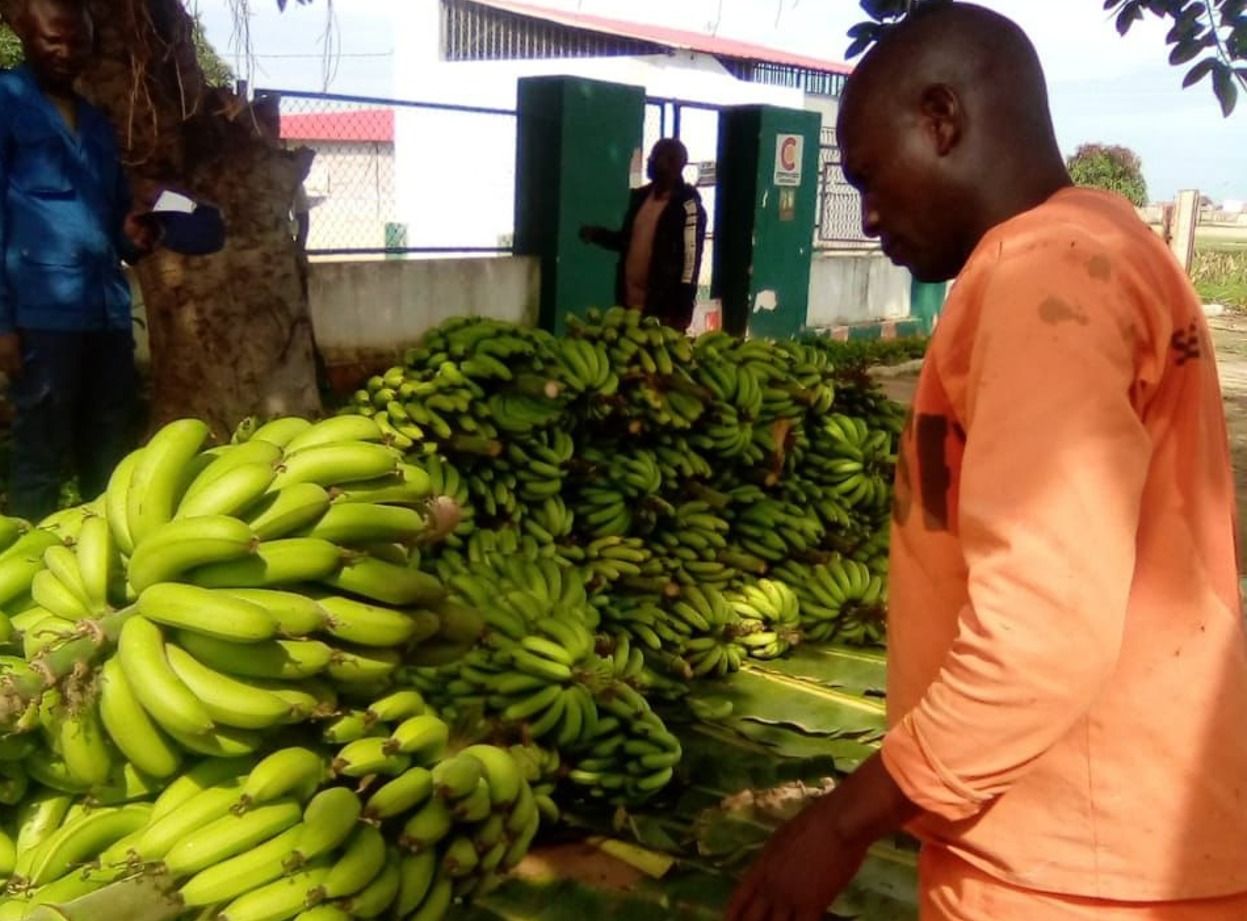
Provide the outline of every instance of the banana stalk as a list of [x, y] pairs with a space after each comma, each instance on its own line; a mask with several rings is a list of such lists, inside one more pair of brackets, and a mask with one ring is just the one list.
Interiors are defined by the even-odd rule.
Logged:
[[123, 625], [138, 610], [135, 605], [111, 612], [95, 620], [82, 622], [79, 634], [64, 642], [48, 646], [31, 660], [29, 670], [9, 673], [0, 678], [0, 732], [22, 731], [21, 722], [31, 705], [47, 690], [79, 668], [88, 666], [105, 651], [114, 647]]

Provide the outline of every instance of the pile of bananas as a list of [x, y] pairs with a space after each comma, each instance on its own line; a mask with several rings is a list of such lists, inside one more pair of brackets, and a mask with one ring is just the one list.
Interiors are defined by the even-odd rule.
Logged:
[[521, 552], [518, 546], [512, 552], [475, 561], [458, 558], [447, 578], [455, 597], [482, 609], [486, 626], [482, 642], [464, 656], [438, 668], [414, 669], [413, 681], [445, 714], [485, 717], [499, 734], [553, 749], [566, 767], [565, 778], [583, 793], [621, 805], [634, 805], [653, 796], [671, 781], [680, 756], [680, 744], [654, 712], [643, 692], [662, 680], [649, 669], [644, 653], [624, 638], [603, 633], [600, 613], [589, 597], [580, 570], [554, 559]]
[[[879, 641], [882, 599], [835, 609], [817, 601], [818, 567], [842, 560], [868, 566], [872, 577], [885, 571], [890, 486], [900, 414], [854, 369], [842, 376], [820, 342], [743, 341], [717, 331], [693, 340], [629, 310], [614, 309], [573, 320], [564, 338], [494, 320], [458, 319], [437, 329], [396, 368], [369, 381], [347, 412], [396, 416], [395, 396], [411, 418], [438, 415], [446, 424], [405, 431], [416, 443], [406, 459], [464, 507], [462, 522], [450, 540], [425, 555], [425, 569], [439, 573], [445, 555], [486, 567], [494, 555], [520, 555], [580, 569], [613, 636], [621, 633], [679, 676], [717, 642], [711, 630], [688, 636], [672, 606], [684, 585], [738, 593], [769, 575], [820, 615], [790, 617], [761, 604], [763, 629], [747, 647], [753, 656], [776, 656], [802, 639], [805, 625], [813, 626], [812, 638], [869, 643]], [[725, 651], [722, 660], [731, 667], [737, 656]]]
[[[457, 504], [443, 495], [458, 474], [435, 453], [413, 452], [411, 464], [377, 420], [353, 413], [314, 423], [292, 417], [240, 428], [231, 444], [207, 448], [208, 427], [197, 420], [174, 421], [118, 466], [103, 497], [32, 526], [0, 518], [0, 803], [12, 807], [0, 825], [0, 920], [23, 918], [42, 904], [70, 904], [118, 881], [151, 876], [170, 918], [264, 921], [387, 917], [440, 920], [455, 902], [488, 887], [524, 856], [544, 815], [555, 815], [550, 754], [488, 745], [489, 727], [455, 732], [415, 687], [411, 661], [465, 657], [488, 629], [484, 616], [420, 565], [463, 522]], [[587, 605], [583, 585], [571, 601]]]

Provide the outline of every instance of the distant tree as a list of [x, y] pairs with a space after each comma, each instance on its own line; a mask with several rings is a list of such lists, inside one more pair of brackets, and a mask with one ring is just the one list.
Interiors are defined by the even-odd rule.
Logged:
[[22, 49], [16, 36], [7, 25], [0, 23], [0, 69], [9, 69], [20, 63], [22, 59]]
[[[196, 47], [199, 63], [203, 71], [206, 83], [210, 86], [230, 86], [234, 81], [234, 74], [232, 69], [221, 57], [208, 39], [200, 19], [197, 16], [194, 20], [194, 30], [193, 39]], [[8, 69], [19, 65], [23, 58], [20, 42], [8, 25], [0, 22], [0, 69]]]
[[1148, 203], [1147, 185], [1142, 172], [1142, 160], [1130, 149], [1122, 146], [1098, 144], [1081, 145], [1067, 163], [1071, 176], [1078, 185], [1095, 187], [1115, 192], [1122, 195], [1140, 208]]

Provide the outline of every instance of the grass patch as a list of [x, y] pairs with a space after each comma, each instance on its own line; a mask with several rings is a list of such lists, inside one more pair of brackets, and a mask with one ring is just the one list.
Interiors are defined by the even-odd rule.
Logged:
[[1201, 248], [1196, 253], [1191, 274], [1192, 280], [1198, 292], [1206, 303], [1215, 303], [1241, 310], [1247, 310], [1247, 249], [1237, 248]]

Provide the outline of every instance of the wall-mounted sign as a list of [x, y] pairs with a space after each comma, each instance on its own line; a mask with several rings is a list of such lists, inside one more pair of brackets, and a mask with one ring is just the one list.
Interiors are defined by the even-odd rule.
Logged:
[[796, 187], [801, 185], [804, 139], [803, 135], [779, 134], [776, 140], [776, 153], [774, 185], [784, 187]]

